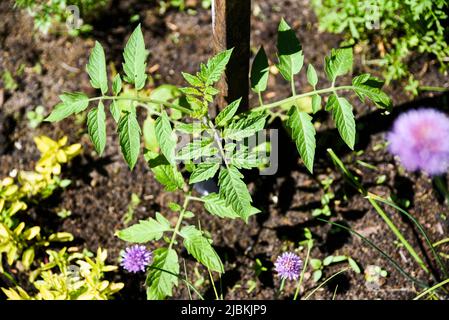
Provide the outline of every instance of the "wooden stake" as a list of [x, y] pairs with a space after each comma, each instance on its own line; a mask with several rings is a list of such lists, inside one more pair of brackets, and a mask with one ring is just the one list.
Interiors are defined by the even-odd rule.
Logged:
[[251, 0], [213, 0], [212, 7], [213, 40], [214, 44], [214, 49], [217, 53], [227, 49], [234, 48], [233, 54], [227, 67], [226, 74], [224, 78], [219, 82], [218, 87], [221, 92], [218, 101], [218, 107], [221, 111], [228, 103], [242, 97], [241, 110], [248, 108], [249, 78], [250, 42]]

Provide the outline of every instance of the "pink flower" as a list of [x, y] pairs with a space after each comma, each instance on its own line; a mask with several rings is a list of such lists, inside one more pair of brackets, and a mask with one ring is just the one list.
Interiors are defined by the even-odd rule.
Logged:
[[431, 175], [439, 175], [445, 173], [449, 167], [449, 117], [443, 112], [433, 109], [418, 109], [401, 114], [395, 121], [392, 131], [388, 134], [387, 139], [389, 142], [389, 151], [394, 155], [398, 156], [402, 164], [407, 170], [412, 171], [421, 170]]

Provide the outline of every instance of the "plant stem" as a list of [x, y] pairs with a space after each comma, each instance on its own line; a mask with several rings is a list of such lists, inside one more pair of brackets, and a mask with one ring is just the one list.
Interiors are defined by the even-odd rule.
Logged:
[[100, 96], [98, 97], [90, 98], [89, 101], [104, 100], [123, 100], [136, 101], [148, 103], [152, 103], [166, 106], [167, 107], [178, 110], [189, 115], [192, 114], [192, 110], [189, 109], [179, 105], [165, 101], [157, 100], [149, 98], [143, 97], [134, 97], [114, 96]]
[[226, 167], [229, 169], [229, 164], [227, 160], [225, 152], [222, 145], [222, 140], [218, 131], [214, 125], [212, 121], [208, 115], [205, 119], [207, 122], [207, 124], [212, 131], [213, 129], [214, 135], [214, 139], [217, 144], [221, 155]]
[[258, 93], [258, 97], [260, 106], [261, 108], [264, 104], [262, 94], [263, 93], [259, 91]]
[[299, 296], [300, 288], [301, 286], [303, 281], [304, 275], [308, 265], [310, 253], [313, 245], [313, 241], [309, 239], [308, 244], [307, 253], [303, 268], [303, 269], [301, 272], [300, 278], [297, 284], [297, 285], [293, 300], [297, 300], [298, 294]]
[[420, 86], [417, 88], [421, 91], [429, 91], [440, 92], [444, 92], [449, 91], [449, 88], [434, 86]]
[[443, 286], [448, 283], [449, 283], [449, 279], [447, 279], [443, 281], [424, 291], [413, 299], [413, 300], [417, 300], [429, 293], [430, 293], [442, 286]]
[[292, 75], [291, 86], [292, 96], [296, 96], [295, 81], [293, 76]]
[[314, 293], [322, 287], [329, 281], [338, 275], [344, 272], [349, 270], [351, 268], [347, 268], [343, 269], [334, 274], [330, 277], [325, 280], [316, 288], [304, 298], [304, 300], [308, 300]]
[[169, 244], [168, 250], [171, 250], [175, 241], [176, 237], [176, 236], [179, 232], [182, 221], [185, 213], [187, 209], [188, 205], [190, 201], [191, 200], [190, 195], [187, 195], [184, 201], [182, 210], [181, 211], [176, 224], [172, 237]]
[[292, 96], [288, 98], [268, 104], [254, 108], [250, 109], [249, 112], [256, 112], [265, 110], [275, 108], [287, 103], [292, 102], [298, 99], [305, 97], [312, 96], [316, 94], [321, 94], [328, 93], [340, 90], [352, 90], [355, 88], [351, 85], [345, 85], [347, 86], [330, 87], [325, 89], [315, 90], [305, 93], [297, 95]]
[[219, 297], [218, 292], [217, 292], [214, 280], [212, 274], [209, 269], [207, 269], [209, 274], [211, 283], [213, 288], [216, 299], [216, 300], [220, 300]]

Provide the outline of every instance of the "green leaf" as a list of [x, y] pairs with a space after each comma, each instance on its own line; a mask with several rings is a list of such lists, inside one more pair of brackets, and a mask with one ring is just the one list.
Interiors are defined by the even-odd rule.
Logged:
[[224, 138], [227, 139], [235, 140], [239, 141], [245, 138], [253, 135], [259, 131], [264, 129], [266, 119], [268, 115], [263, 112], [259, 112], [257, 113], [250, 113], [248, 116], [237, 121], [232, 122], [224, 131]]
[[225, 200], [226, 205], [231, 207], [246, 223], [250, 215], [251, 209], [251, 204], [252, 200], [246, 185], [242, 180], [243, 176], [234, 166], [229, 166], [229, 168], [221, 168], [219, 176], [220, 197]]
[[242, 99], [242, 98], [237, 99], [239, 100], [234, 101], [224, 108], [217, 116], [215, 120], [215, 124], [220, 127], [224, 127], [233, 117], [237, 111]]
[[164, 186], [166, 191], [173, 191], [184, 188], [184, 179], [181, 173], [178, 171], [176, 166], [170, 164], [164, 156], [150, 151], [145, 152], [145, 159], [147, 160], [150, 167], [154, 175], [156, 180]]
[[197, 159], [203, 157], [208, 157], [217, 154], [218, 150], [214, 146], [214, 140], [210, 138], [203, 138], [200, 140], [194, 140], [193, 142], [189, 143], [179, 151], [176, 157], [179, 160], [186, 160]]
[[276, 66], [284, 78], [288, 81], [292, 81], [294, 75], [299, 73], [303, 65], [304, 58], [301, 45], [293, 30], [290, 27], [284, 19], [282, 19], [279, 26], [278, 31], [278, 39], [277, 43], [278, 55], [279, 62]]
[[121, 92], [122, 88], [122, 81], [120, 76], [121, 75], [117, 73], [113, 79], [112, 88], [113, 94], [116, 96]]
[[160, 248], [153, 251], [153, 261], [146, 280], [147, 290], [147, 300], [161, 300], [172, 296], [173, 287], [178, 285], [179, 263], [177, 253], [172, 249]]
[[143, 126], [143, 132], [144, 142], [145, 148], [153, 152], [158, 152], [159, 148], [159, 144], [157, 138], [155, 128], [155, 121], [153, 118], [149, 117], [144, 121]]
[[339, 76], [344, 75], [349, 72], [352, 68], [353, 62], [353, 55], [352, 48], [341, 48], [337, 49], [332, 49], [330, 57], [325, 57], [325, 71], [327, 76], [330, 81], [334, 83], [336, 78]]
[[44, 120], [51, 122], [56, 122], [66, 118], [72, 114], [79, 113], [83, 111], [88, 107], [89, 103], [89, 99], [84, 93], [78, 92], [73, 93], [65, 93], [59, 96], [62, 102], [58, 104], [49, 116]]
[[326, 107], [327, 110], [332, 110], [333, 117], [336, 124], [338, 130], [342, 138], [348, 146], [352, 149], [354, 149], [356, 130], [356, 126], [351, 104], [343, 97], [338, 97], [334, 94], [329, 97]]
[[170, 121], [165, 111], [161, 115], [156, 121], [155, 126], [156, 136], [160, 147], [162, 152], [168, 161], [173, 165], [175, 164], [175, 156], [176, 140], [171, 126]]
[[238, 151], [236, 152], [231, 154], [230, 159], [230, 163], [239, 169], [250, 169], [265, 164], [265, 160], [267, 160], [266, 158], [260, 157], [259, 157], [257, 152], [250, 152], [246, 146], [241, 145]]
[[124, 56], [123, 70], [126, 74], [125, 79], [128, 83], [134, 84], [136, 89], [139, 90], [145, 86], [145, 82], [147, 77], [145, 73], [146, 67], [147, 52], [146, 52], [144, 40], [140, 25], [140, 23], [133, 32], [128, 41], [125, 47], [123, 56]]
[[192, 75], [188, 73], [182, 72], [182, 75], [187, 82], [192, 86], [196, 87], [200, 87], [204, 85], [201, 79], [200, 79], [196, 76]]
[[232, 54], [233, 49], [229, 49], [218, 54], [212, 58], [208, 60], [207, 64], [201, 66], [201, 70], [199, 76], [202, 81], [206, 86], [210, 86], [219, 80], [224, 72]]
[[355, 93], [359, 96], [360, 100], [364, 103], [366, 98], [370, 99], [374, 103], [380, 108], [384, 108], [391, 111], [392, 107], [392, 101], [390, 97], [384, 92], [381, 89], [384, 83], [379, 79], [368, 74], [363, 74], [354, 78], [352, 82], [354, 89]]
[[110, 111], [113, 118], [116, 123], [118, 123], [120, 119], [121, 115], [121, 112], [119, 104], [114, 100], [113, 100], [110, 105]]
[[104, 110], [104, 106], [101, 100], [100, 100], [97, 108], [92, 109], [88, 114], [87, 119], [88, 133], [95, 148], [95, 149], [100, 156], [103, 154], [106, 144], [106, 115]]
[[151, 218], [148, 220], [142, 220], [138, 223], [132, 226], [125, 229], [118, 231], [117, 235], [120, 239], [128, 242], [137, 243], [145, 243], [150, 241], [157, 240], [156, 241], [162, 238], [164, 232], [172, 230], [170, 224], [160, 213], [156, 213], [156, 219]]
[[315, 89], [316, 86], [318, 82], [318, 77], [315, 69], [312, 64], [309, 64], [307, 71], [307, 79], [309, 83]]
[[316, 145], [316, 140], [315, 138], [316, 132], [312, 122], [312, 117], [305, 112], [298, 110], [297, 106], [292, 106], [288, 114], [289, 117], [286, 123], [291, 130], [292, 137], [296, 144], [299, 153], [304, 162], [305, 165], [310, 172], [313, 173], [313, 167]]
[[190, 184], [192, 184], [207, 180], [215, 176], [216, 173], [220, 167], [220, 163], [200, 163], [192, 173], [190, 177], [189, 185]]
[[204, 237], [201, 231], [195, 228], [195, 226], [187, 226], [182, 228], [180, 233], [184, 240], [184, 245], [189, 253], [198, 261], [205, 266], [210, 270], [220, 273], [224, 273], [224, 268], [220, 258], [216, 252], [211, 245], [208, 239]]
[[259, 50], [254, 59], [251, 70], [251, 87], [254, 92], [259, 93], [266, 91], [269, 75], [269, 64], [267, 56], [263, 47], [263, 45]]
[[358, 265], [355, 260], [354, 260], [350, 257], [348, 257], [348, 262], [351, 267], [352, 268], [354, 272], [359, 273], [357, 274], [361, 273], [360, 267]]
[[[226, 201], [222, 199], [217, 193], [212, 193], [202, 198], [205, 202], [204, 203], [205, 209], [210, 213], [221, 218], [227, 218], [232, 219], [241, 218], [231, 207], [226, 205]], [[251, 206], [250, 211], [250, 216], [255, 214], [260, 213], [260, 210]]]
[[90, 78], [90, 82], [93, 88], [100, 89], [103, 95], [107, 94], [108, 88], [108, 81], [106, 67], [105, 55], [104, 50], [101, 44], [97, 40], [93, 49], [92, 49], [86, 69], [88, 73]]
[[317, 94], [312, 96], [312, 110], [314, 114], [320, 110], [321, 110], [321, 103], [322, 99], [320, 95]]
[[120, 143], [121, 148], [123, 156], [131, 170], [133, 169], [137, 161], [140, 150], [140, 135], [141, 131], [137, 120], [135, 112], [126, 112], [120, 119], [118, 126], [118, 131]]

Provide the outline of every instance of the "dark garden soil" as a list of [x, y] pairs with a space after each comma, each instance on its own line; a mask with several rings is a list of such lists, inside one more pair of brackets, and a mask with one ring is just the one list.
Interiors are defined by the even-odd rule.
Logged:
[[[37, 129], [28, 129], [25, 113], [42, 104], [48, 113], [57, 102], [60, 92], [80, 90], [93, 94], [84, 69], [90, 49], [97, 39], [105, 46], [106, 56], [119, 68], [122, 49], [134, 26], [129, 20], [134, 13], [139, 13], [147, 47], [150, 51], [149, 69], [155, 85], [167, 83], [184, 86], [180, 71], [194, 72], [200, 63], [212, 55], [210, 12], [199, 8], [195, 15], [173, 10], [161, 17], [150, 1], [116, 1], [106, 13], [93, 23], [95, 31], [87, 38], [73, 38], [62, 35], [43, 36], [35, 33], [30, 16], [12, 8], [12, 1], [0, 1], [0, 75], [5, 69], [14, 73], [20, 69], [22, 74], [14, 76], [18, 86], [16, 90], [4, 90], [0, 82], [0, 177], [5, 177], [14, 169], [31, 170], [39, 156], [32, 137], [42, 134], [57, 138], [67, 134], [71, 143], [82, 142], [85, 153], [72, 162], [63, 173], [73, 181], [69, 187], [31, 209], [31, 218], [45, 222], [49, 229], [72, 232], [76, 239], [74, 245], [86, 247], [93, 251], [100, 246], [109, 250], [109, 263], [118, 264], [119, 251], [126, 245], [113, 234], [124, 226], [123, 219], [133, 192], [143, 200], [135, 211], [132, 222], [152, 216], [159, 210], [175, 220], [176, 216], [166, 207], [170, 201], [181, 201], [181, 195], [164, 193], [141, 158], [133, 172], [129, 171], [119, 152], [118, 140], [111, 120], [108, 124], [108, 142], [105, 155], [100, 159], [92, 148], [84, 124], [74, 118], [53, 124], [44, 123]], [[315, 115], [319, 125], [318, 148], [314, 175], [309, 174], [299, 159], [295, 147], [280, 124], [274, 122], [273, 127], [280, 128], [279, 171], [275, 176], [250, 175], [247, 181], [254, 198], [254, 205], [263, 212], [250, 220], [248, 226], [240, 221], [224, 221], [209, 215], [199, 206], [192, 208], [204, 229], [213, 234], [214, 244], [225, 263], [226, 274], [216, 283], [227, 299], [275, 299], [280, 280], [270, 270], [276, 257], [287, 249], [293, 250], [303, 238], [303, 228], [310, 228], [316, 239], [312, 257], [321, 259], [329, 255], [350, 255], [364, 270], [369, 265], [377, 265], [388, 271], [388, 277], [378, 290], [369, 290], [362, 275], [349, 271], [337, 277], [312, 297], [318, 299], [331, 299], [338, 284], [335, 299], [408, 299], [414, 297], [419, 289], [395, 270], [384, 258], [357, 238], [314, 219], [311, 211], [321, 206], [322, 189], [319, 181], [327, 176], [333, 178], [332, 190], [337, 199], [332, 206], [333, 219], [346, 224], [372, 241], [389, 254], [414, 276], [422, 279], [426, 277], [368, 202], [347, 184], [327, 156], [326, 148], [332, 147], [343, 159], [369, 190], [382, 196], [393, 194], [410, 201], [409, 211], [428, 229], [432, 241], [440, 240], [448, 234], [447, 208], [434, 189], [430, 177], [405, 172], [381, 145], [385, 134], [397, 114], [406, 109], [423, 106], [448, 109], [448, 96], [427, 94], [414, 98], [406, 94], [403, 84], [395, 83], [386, 88], [394, 100], [395, 110], [391, 115], [383, 115], [372, 106], [355, 102], [359, 134], [356, 150], [361, 152], [357, 156], [342, 144], [331, 122], [325, 114]], [[340, 36], [319, 32], [316, 19], [306, 0], [253, 0], [252, 45], [254, 49], [263, 44], [271, 59], [275, 61], [276, 31], [280, 18], [285, 17], [296, 31], [303, 45], [306, 63], [313, 63], [317, 70], [322, 70], [324, 57], [343, 40]], [[413, 71], [425, 85], [441, 85], [449, 81], [438, 72], [432, 57], [416, 56], [411, 63]], [[113, 278], [126, 283], [119, 299], [145, 299], [143, 275], [136, 276], [120, 271]], [[189, 277], [209, 299], [214, 297], [207, 272], [192, 260], [186, 252], [182, 252]], [[387, 208], [388, 212], [403, 233], [420, 252], [424, 243], [409, 221]], [[289, 87], [280, 76], [271, 76], [266, 101], [287, 97]], [[256, 258], [269, 268], [257, 278], [255, 274]], [[296, 81], [299, 90], [309, 90], [303, 71]], [[181, 285], [174, 294], [175, 298], [188, 298], [187, 289]], [[63, 207], [73, 214], [62, 221], [55, 213]], [[359, 57], [353, 73], [369, 72], [379, 74], [362, 66]], [[305, 288], [308, 292], [315, 287], [310, 273], [306, 273]], [[344, 267], [340, 264], [325, 269], [324, 275], [329, 276]], [[294, 293], [293, 284], [287, 283], [285, 299]], [[377, 166], [377, 171], [360, 165], [357, 159]], [[20, 276], [20, 284], [28, 288], [26, 277]], [[382, 174], [387, 178], [380, 185], [376, 182]], [[320, 81], [326, 83], [324, 73], [319, 72]], [[0, 286], [11, 285], [0, 277]], [[256, 281], [256, 287], [249, 291], [251, 281]]]

